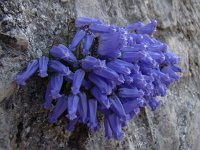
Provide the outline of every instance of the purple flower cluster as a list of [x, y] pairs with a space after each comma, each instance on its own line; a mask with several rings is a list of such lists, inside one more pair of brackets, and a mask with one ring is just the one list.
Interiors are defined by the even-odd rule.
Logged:
[[[77, 31], [70, 45], [66, 46], [62, 44], [55, 46], [50, 50], [50, 54], [56, 59], [49, 60], [47, 57], [43, 56], [37, 60], [33, 60], [22, 74], [17, 75], [16, 82], [20, 85], [25, 85], [25, 81], [37, 71], [40, 77], [47, 77], [48, 67], [53, 73], [47, 86], [45, 97], [44, 108], [49, 109], [55, 100], [56, 104], [52, 113], [49, 117], [50, 123], [56, 123], [57, 119], [64, 113], [69, 120], [69, 123], [66, 127], [67, 130], [72, 131], [77, 123], [84, 123], [94, 132], [98, 131], [99, 127], [97, 116], [98, 111], [102, 114], [104, 119], [105, 137], [108, 138], [121, 139], [124, 135], [122, 129], [127, 123], [131, 119], [140, 112], [141, 108], [148, 106], [154, 111], [160, 104], [156, 97], [159, 96], [165, 96], [167, 88], [169, 85], [180, 78], [177, 73], [182, 71], [175, 65], [179, 63], [179, 58], [167, 50], [167, 45], [155, 39], [151, 35], [156, 32], [156, 28], [157, 22], [154, 20], [145, 26], [140, 22], [124, 27], [118, 27], [114, 25], [107, 25], [99, 20], [82, 17], [76, 19], [75, 24]], [[61, 88], [67, 84], [71, 87], [66, 91]]]

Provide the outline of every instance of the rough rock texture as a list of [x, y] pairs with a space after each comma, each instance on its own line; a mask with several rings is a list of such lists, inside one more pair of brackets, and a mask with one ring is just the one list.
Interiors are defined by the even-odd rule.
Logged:
[[[157, 0], [109, 0], [59, 0], [45, 0], [41, 1], [37, 0], [1, 0], [0, 3], [0, 149], [5, 150], [15, 149], [20, 150], [26, 149], [31, 150], [70, 149], [105, 150], [127, 149], [150, 150], [200, 150], [200, 145], [200, 80], [199, 76], [200, 72], [200, 0], [165, 0], [161, 1]], [[47, 120], [48, 115], [50, 112], [42, 109], [41, 106], [46, 82], [36, 77], [29, 81], [26, 87], [20, 89], [13, 83], [13, 79], [17, 72], [22, 70], [29, 60], [36, 58], [47, 52], [55, 44], [65, 42], [66, 28], [67, 28], [66, 19], [72, 17], [78, 16], [84, 16], [98, 18], [112, 24], [116, 24], [122, 26], [139, 20], [146, 22], [152, 19], [157, 19], [159, 24], [156, 37], [169, 45], [169, 49], [183, 59], [180, 65], [184, 72], [180, 81], [171, 87], [166, 98], [162, 98], [161, 106], [153, 113], [147, 108], [131, 122], [125, 130], [126, 136], [123, 141], [106, 141], [104, 137], [103, 127], [102, 131], [96, 134], [91, 134], [85, 126], [81, 125], [76, 128], [75, 132], [69, 133], [65, 131], [64, 125], [68, 122], [62, 117], [57, 125], [50, 125]]]

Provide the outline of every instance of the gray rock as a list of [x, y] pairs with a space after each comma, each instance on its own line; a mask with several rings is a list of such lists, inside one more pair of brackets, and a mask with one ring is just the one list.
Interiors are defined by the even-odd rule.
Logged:
[[[199, 150], [200, 148], [200, 81], [199, 75], [200, 71], [200, 25], [200, 4], [199, 0], [166, 0], [162, 1], [154, 0], [120, 0], [116, 1], [112, 0], [87, 0], [83, 1], [79, 0], [72, 1], [62, 0], [42, 0], [44, 1], [34, 0], [30, 1], [24, 0], [0, 0], [0, 31], [1, 35], [0, 42], [0, 134], [0, 149], [5, 150], [16, 149], [20, 150], [27, 149], [32, 150], [39, 149], [83, 149], [92, 150], [133, 149], [144, 150], [148, 149], [153, 150]], [[136, 118], [132, 120], [124, 130], [126, 134], [125, 138], [121, 141], [105, 141], [103, 127], [100, 132], [94, 134], [90, 133], [86, 127], [81, 125], [72, 133], [65, 131], [64, 126], [67, 122], [63, 116], [55, 126], [48, 123], [48, 115], [50, 112], [41, 108], [45, 86], [47, 81], [35, 77], [27, 82], [27, 86], [19, 89], [13, 82], [15, 75], [24, 68], [31, 59], [37, 58], [48, 51], [53, 45], [66, 42], [65, 36], [67, 27], [66, 20], [70, 17], [84, 16], [102, 19], [107, 23], [114, 24], [121, 26], [138, 21], [148, 22], [152, 19], [157, 19], [158, 23], [158, 31], [155, 37], [168, 44], [170, 50], [179, 56], [182, 60], [180, 66], [184, 71], [181, 80], [174, 84], [168, 91], [168, 96], [164, 98], [160, 98], [161, 102], [161, 106], [154, 113], [147, 108], [140, 113]], [[17, 39], [23, 38], [22, 42], [12, 43], [7, 42], [14, 37]], [[2, 35], [9, 37], [6, 43]]]
[[12, 35], [3, 34], [5, 33], [0, 33], [0, 37], [1, 41], [2, 41], [6, 44], [17, 50], [22, 51], [24, 51], [28, 49], [28, 44], [29, 44], [27, 39], [28, 38], [17, 35], [14, 37], [10, 36]]

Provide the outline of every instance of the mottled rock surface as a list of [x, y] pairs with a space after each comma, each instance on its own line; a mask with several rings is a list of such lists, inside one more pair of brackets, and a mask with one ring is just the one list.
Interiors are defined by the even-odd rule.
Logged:
[[[12, 149], [23, 150], [52, 150], [56, 149], [60, 150], [64, 149], [111, 150], [121, 149], [140, 150], [200, 150], [200, 144], [200, 59], [200, 0], [145, 0], [109, 0], [51, 0], [1, 0], [0, 3], [0, 150], [8, 150]], [[56, 125], [50, 125], [47, 120], [49, 112], [41, 108], [45, 86], [47, 81], [42, 80], [36, 77], [29, 81], [26, 87], [20, 89], [13, 83], [13, 79], [16, 74], [24, 68], [28, 61], [41, 55], [48, 52], [52, 45], [65, 42], [66, 29], [67, 27], [66, 20], [70, 17], [84, 16], [102, 19], [107, 23], [116, 24], [121, 26], [138, 21], [148, 22], [152, 19], [157, 19], [158, 23], [158, 31], [156, 37], [169, 45], [169, 49], [179, 56], [182, 60], [180, 65], [184, 72], [180, 81], [171, 87], [166, 98], [161, 98], [161, 105], [155, 112], [151, 112], [148, 108], [142, 111], [142, 113], [129, 123], [127, 128], [124, 128], [126, 135], [123, 141], [105, 141], [103, 129], [98, 134], [91, 134], [84, 125], [77, 126], [75, 133], [69, 133], [65, 131], [64, 127], [67, 121], [62, 117]]]

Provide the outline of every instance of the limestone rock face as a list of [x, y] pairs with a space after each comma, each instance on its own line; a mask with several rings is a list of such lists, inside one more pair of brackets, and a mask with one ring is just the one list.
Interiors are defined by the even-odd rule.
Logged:
[[[111, 150], [121, 149], [132, 150], [200, 150], [200, 48], [200, 0], [194, 0], [116, 0], [41, 0], [1, 0], [0, 3], [0, 149], [5, 150], [15, 149], [20, 150], [26, 149], [31, 150], [56, 149], [60, 150], [64, 149]], [[67, 121], [62, 117], [56, 125], [52, 125], [48, 123], [48, 116], [50, 112], [41, 108], [46, 81], [34, 77], [27, 82], [27, 86], [19, 89], [13, 82], [15, 75], [24, 68], [29, 61], [42, 55], [42, 53], [47, 53], [53, 45], [65, 42], [66, 28], [67, 28], [66, 19], [73, 17], [78, 17], [85, 16], [101, 19], [108, 23], [121, 26], [138, 21], [146, 23], [153, 19], [158, 21], [158, 31], [155, 36], [160, 40], [168, 44], [170, 50], [182, 59], [180, 66], [184, 71], [181, 80], [175, 83], [168, 91], [168, 97], [161, 98], [161, 105], [154, 113], [147, 108], [143, 111], [133, 120], [128, 125], [124, 130], [126, 134], [125, 138], [121, 141], [105, 141], [103, 127], [99, 133], [91, 134], [85, 126], [77, 126], [76, 130], [72, 133], [65, 131], [64, 127]]]

